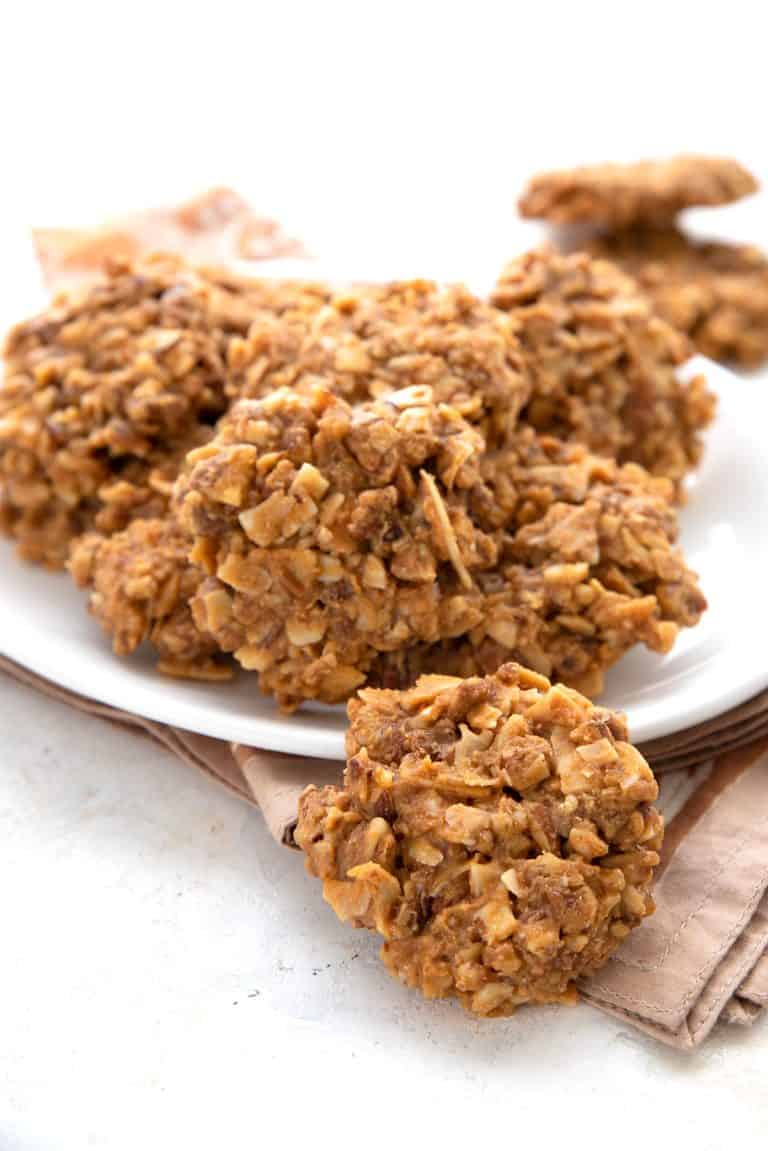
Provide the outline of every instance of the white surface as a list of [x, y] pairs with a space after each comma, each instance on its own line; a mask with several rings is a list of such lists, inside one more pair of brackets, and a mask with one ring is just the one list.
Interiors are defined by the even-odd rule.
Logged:
[[[643, 741], [688, 727], [747, 699], [768, 684], [768, 662], [765, 658], [768, 624], [761, 609], [768, 562], [768, 538], [762, 529], [762, 516], [768, 505], [768, 458], [764, 449], [764, 430], [768, 423], [768, 400], [759, 382], [740, 380], [712, 364], [697, 359], [686, 370], [704, 369], [719, 395], [719, 416], [707, 439], [707, 452], [682, 515], [682, 544], [690, 565], [698, 572], [710, 606], [698, 627], [682, 631], [672, 652], [664, 657], [638, 647], [609, 672], [602, 702], [627, 712], [633, 739]], [[84, 610], [84, 598], [66, 577], [17, 563], [7, 540], [0, 542], [0, 652], [73, 691], [147, 717], [236, 742], [310, 756], [344, 758], [344, 709], [314, 705], [283, 717], [271, 699], [260, 695], [253, 675], [240, 673], [235, 683], [208, 684], [157, 676], [151, 649], [126, 660], [115, 657], [99, 628]], [[750, 498], [742, 496], [748, 478]]]
[[[428, 1005], [392, 984], [375, 959], [376, 941], [337, 924], [295, 857], [274, 847], [258, 818], [145, 742], [0, 682], [0, 884], [3, 920], [0, 953], [0, 1148], [4, 1151], [244, 1150], [263, 1146], [484, 1148], [488, 1144], [587, 1151], [602, 1143], [628, 1150], [693, 1146], [699, 1151], [762, 1151], [765, 1145], [768, 1025], [746, 1033], [721, 1030], [694, 1056], [670, 1053], [589, 1009], [524, 1011], [511, 1021], [478, 1025], [448, 1004]], [[727, 4], [485, 3], [281, 4], [47, 4], [31, 1], [4, 12], [1, 81], [4, 175], [0, 187], [0, 243], [4, 268], [28, 225], [82, 223], [229, 180], [310, 240], [319, 254], [359, 266], [376, 256], [396, 274], [424, 272], [461, 278], [476, 261], [487, 275], [539, 233], [511, 216], [514, 193], [530, 170], [545, 165], [697, 150], [733, 152], [766, 178], [765, 45], [761, 6], [747, 0]], [[768, 245], [767, 200], [692, 215], [692, 227]], [[0, 308], [6, 316], [23, 314], [35, 287], [0, 275]], [[733, 581], [740, 590], [745, 574], [734, 556]], [[749, 499], [746, 478], [734, 501]]]

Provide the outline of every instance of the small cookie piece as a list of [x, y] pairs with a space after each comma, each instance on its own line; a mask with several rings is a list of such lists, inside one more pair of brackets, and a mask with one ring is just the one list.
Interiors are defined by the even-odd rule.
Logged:
[[342, 787], [308, 788], [301, 797], [295, 841], [305, 853], [308, 871], [323, 881], [323, 896], [343, 922], [377, 931], [384, 938], [381, 957], [392, 975], [431, 998], [457, 997], [470, 1012], [485, 1017], [507, 1016], [523, 1003], [574, 1002], [576, 980], [596, 971], [625, 937], [655, 908], [649, 889], [663, 834], [662, 817], [652, 805], [659, 790], [649, 766], [628, 740], [624, 718], [516, 664], [506, 664], [493, 676], [463, 680], [442, 675], [426, 676], [405, 693], [367, 689], [349, 703], [348, 759]]
[[585, 444], [593, 452], [640, 463], [653, 474], [669, 477], [678, 487], [687, 472], [697, 464], [702, 450], [702, 431], [712, 420], [716, 402], [701, 376], [683, 383], [676, 371], [692, 352], [687, 340], [659, 316], [631, 278], [611, 263], [580, 252], [563, 255], [547, 246], [525, 254], [504, 267], [491, 301], [509, 315], [522, 349], [523, 360], [530, 377], [531, 397], [521, 417], [540, 432]]
[[136, 265], [114, 264], [106, 277], [77, 294], [59, 297], [47, 312], [13, 328], [5, 343], [5, 380], [0, 393], [0, 527], [18, 540], [19, 553], [27, 559], [62, 567], [72, 539], [90, 528], [106, 534], [122, 529], [133, 517], [163, 515], [178, 465], [188, 450], [208, 439], [213, 424], [229, 405], [227, 347], [234, 335], [245, 336], [256, 316], [301, 303], [311, 307], [320, 302], [315, 288], [245, 280], [220, 271], [194, 271], [177, 258], [159, 255]]
[[635, 228], [597, 237], [585, 245], [592, 254], [611, 260], [635, 278], [659, 315], [688, 336], [697, 350], [713, 359], [747, 368], [756, 368], [768, 358], [768, 257], [756, 247], [718, 242], [703, 242], [688, 237], [676, 229]]
[[666, 652], [680, 627], [696, 623], [705, 603], [693, 574], [673, 546], [677, 526], [670, 482], [648, 476], [641, 468], [591, 456], [581, 445], [566, 445], [522, 427], [506, 447], [487, 453], [481, 435], [451, 405], [435, 403], [431, 390], [422, 385], [352, 407], [323, 389], [281, 389], [261, 401], [241, 401], [222, 422], [214, 441], [189, 455], [190, 469], [177, 486], [180, 521], [195, 542], [190, 557], [208, 574], [191, 603], [195, 620], [247, 669], [258, 671], [262, 688], [287, 708], [312, 697], [334, 703], [351, 695], [382, 658], [408, 662], [407, 652], [455, 640], [485, 670], [515, 657], [567, 681], [599, 688], [602, 672], [638, 641]]
[[190, 678], [219, 680], [231, 677], [231, 669], [225, 661], [214, 658], [220, 651], [212, 635], [197, 629], [188, 603], [196, 591], [203, 576], [188, 560], [190, 541], [172, 516], [160, 518], [135, 520], [127, 528], [108, 537], [95, 532], [86, 533], [74, 542], [68, 567], [77, 585], [91, 587], [89, 607], [106, 632], [111, 635], [113, 649], [117, 655], [131, 654], [143, 641], [149, 641], [160, 655], [159, 670], [169, 674]]
[[544, 219], [556, 224], [591, 223], [618, 228], [638, 223], [669, 224], [681, 210], [696, 206], [712, 206], [730, 203], [758, 191], [758, 183], [754, 176], [735, 160], [727, 157], [695, 155], [679, 155], [669, 159], [625, 164], [608, 164], [542, 173], [533, 177], [518, 201], [519, 214], [527, 218]]

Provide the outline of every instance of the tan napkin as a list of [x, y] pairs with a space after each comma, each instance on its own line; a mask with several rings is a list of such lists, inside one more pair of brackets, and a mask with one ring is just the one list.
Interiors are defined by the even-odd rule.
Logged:
[[[718, 1020], [731, 1024], [750, 1025], [768, 1006], [768, 692], [716, 719], [643, 747], [655, 770], [664, 772], [660, 802], [669, 823], [655, 892], [656, 914], [630, 937], [607, 965], [581, 988], [584, 999], [671, 1046], [690, 1049], [701, 1043]], [[66, 691], [0, 656], [0, 669], [50, 696], [92, 714], [139, 729], [179, 757], [261, 809], [272, 835], [282, 844], [292, 846], [298, 796], [309, 783], [322, 784], [340, 778], [341, 763], [290, 756], [224, 742], [156, 723]], [[748, 738], [749, 746], [731, 750]]]
[[[755, 744], [717, 757], [670, 822], [654, 891], [656, 914], [632, 934], [605, 967], [582, 986], [583, 995], [592, 1003], [671, 1045], [689, 1049], [701, 1043], [718, 1020], [749, 1025], [768, 1004], [768, 738]], [[670, 774], [662, 782], [662, 807], [667, 783], [675, 777]], [[674, 775], [690, 775], [689, 769]]]
[[108, 260], [133, 260], [152, 251], [179, 252], [192, 263], [227, 265], [237, 260], [246, 261], [270, 260], [289, 257], [306, 258], [308, 254], [301, 243], [287, 235], [277, 221], [257, 214], [246, 200], [231, 188], [214, 187], [186, 202], [137, 212], [89, 229], [46, 228], [33, 230], [33, 241], [46, 286], [53, 292], [72, 289], [100, 274]]

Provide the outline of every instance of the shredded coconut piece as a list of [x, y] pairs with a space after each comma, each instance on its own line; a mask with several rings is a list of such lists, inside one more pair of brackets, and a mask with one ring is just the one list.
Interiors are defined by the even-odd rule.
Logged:
[[442, 530], [443, 544], [464, 588], [471, 588], [473, 581], [467, 569], [462, 560], [455, 534], [442, 497], [439, 492], [433, 476], [422, 468], [420, 475], [426, 487], [432, 502], [439, 523]]

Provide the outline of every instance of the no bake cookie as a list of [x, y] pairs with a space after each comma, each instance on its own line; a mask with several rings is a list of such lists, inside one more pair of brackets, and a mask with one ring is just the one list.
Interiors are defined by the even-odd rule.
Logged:
[[162, 517], [138, 519], [109, 537], [96, 532], [85, 533], [73, 543], [68, 567], [77, 585], [89, 588], [89, 609], [111, 638], [113, 649], [118, 656], [130, 654], [145, 641], [149, 641], [158, 653], [158, 669], [167, 674], [188, 678], [217, 680], [231, 677], [230, 664], [220, 658], [219, 648], [213, 637], [195, 624], [189, 604], [202, 579], [200, 571], [189, 561], [190, 540], [171, 513]]
[[185, 452], [208, 439], [212, 426], [229, 404], [227, 357], [230, 339], [247, 333], [260, 311], [272, 312], [299, 298], [316, 299], [312, 285], [290, 288], [266, 281], [248, 281], [224, 272], [193, 270], [173, 257], [157, 257], [136, 266], [114, 264], [109, 275], [79, 293], [60, 297], [47, 312], [12, 329], [5, 343], [5, 377], [0, 394], [0, 526], [16, 538], [22, 557], [61, 567], [73, 539], [89, 528], [109, 535], [136, 518], [162, 514]]
[[675, 229], [635, 228], [592, 238], [586, 246], [590, 252], [614, 262], [634, 278], [659, 315], [688, 336], [697, 350], [713, 359], [749, 368], [757, 367], [768, 358], [768, 260], [763, 252], [753, 246], [695, 240]]
[[517, 203], [523, 217], [543, 219], [556, 224], [591, 223], [617, 228], [638, 223], [667, 225], [683, 210], [695, 206], [714, 206], [730, 203], [755, 192], [759, 186], [753, 175], [735, 160], [727, 157], [696, 155], [679, 155], [669, 159], [625, 164], [604, 164], [542, 173], [533, 177]]
[[289, 707], [305, 699], [342, 700], [364, 682], [370, 670], [389, 677], [408, 664], [407, 649], [420, 653], [446, 641], [485, 668], [515, 656], [556, 677], [597, 690], [604, 670], [637, 641], [667, 651], [680, 627], [695, 624], [706, 602], [675, 546], [676, 522], [669, 481], [654, 478], [635, 465], [623, 466], [523, 428], [505, 447], [487, 453], [481, 434], [449, 404], [435, 404], [431, 388], [408, 388], [364, 404], [350, 405], [323, 388], [278, 390], [262, 401], [241, 401], [222, 422], [214, 440], [191, 454], [177, 493], [181, 524], [193, 541], [191, 560], [207, 574], [191, 604], [196, 623], [246, 668], [258, 672], [261, 687]]
[[649, 888], [663, 834], [662, 818], [653, 805], [658, 788], [646, 761], [628, 741], [624, 718], [516, 664], [504, 664], [494, 676], [461, 680], [442, 675], [426, 676], [405, 693], [367, 689], [351, 702], [344, 785], [307, 789], [300, 801], [296, 841], [305, 853], [309, 872], [323, 881], [323, 895], [342, 921], [378, 932], [384, 939], [381, 956], [391, 974], [430, 998], [457, 996], [468, 1010], [480, 1016], [506, 1016], [523, 1003], [573, 1002], [576, 979], [597, 970], [632, 929], [654, 910]]
[[259, 398], [279, 388], [318, 385], [352, 403], [372, 400], [405, 387], [429, 387], [436, 403], [450, 403], [466, 420], [482, 429], [488, 443], [502, 442], [515, 427], [520, 410], [529, 397], [530, 387], [511, 319], [458, 284], [441, 287], [430, 281], [417, 280], [377, 285], [364, 285], [333, 293], [322, 309], [291, 309], [271, 328], [255, 323], [246, 338], [233, 341], [229, 356], [233, 395]]
[[548, 246], [523, 255], [506, 266], [492, 294], [493, 304], [507, 312], [520, 342], [524, 363], [530, 378], [531, 396], [521, 417], [538, 431], [586, 444], [594, 452], [640, 463], [651, 472], [679, 483], [701, 458], [703, 430], [714, 417], [715, 401], [702, 376], [682, 383], [677, 370], [692, 352], [688, 340], [658, 315], [633, 280], [609, 262], [582, 253], [560, 254]]

